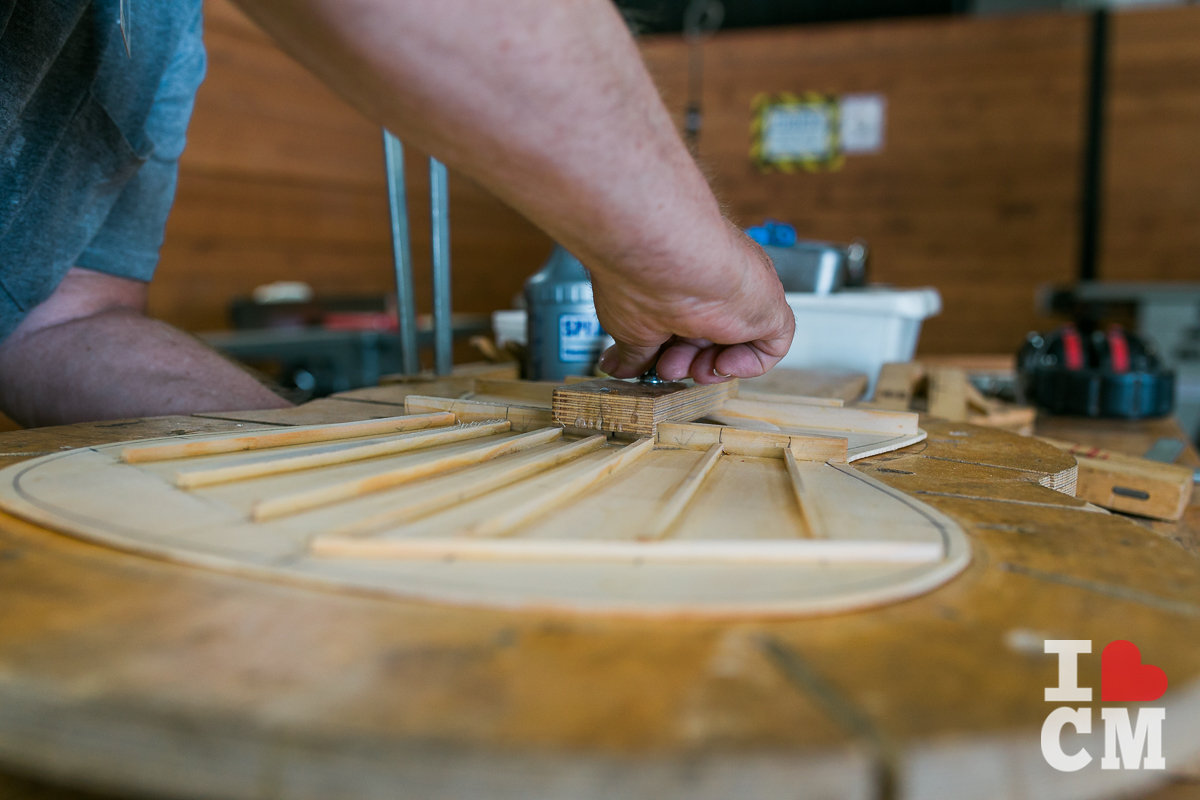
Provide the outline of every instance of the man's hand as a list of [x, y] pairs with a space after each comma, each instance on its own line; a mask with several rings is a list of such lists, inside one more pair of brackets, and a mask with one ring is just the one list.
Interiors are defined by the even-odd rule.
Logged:
[[646, 269], [653, 278], [646, 286], [626, 277], [632, 270], [624, 264], [620, 273], [609, 275], [593, 268], [594, 297], [603, 328], [618, 342], [603, 355], [600, 366], [608, 374], [622, 378], [635, 377], [656, 364], [659, 376], [670, 381], [689, 377], [702, 384], [719, 382], [731, 377], [749, 378], [763, 374], [784, 357], [792, 341], [795, 321], [773, 265], [761, 248], [732, 225], [727, 225], [728, 248], [720, 253], [678, 254], [685, 259], [703, 259], [687, 263], [688, 269]]

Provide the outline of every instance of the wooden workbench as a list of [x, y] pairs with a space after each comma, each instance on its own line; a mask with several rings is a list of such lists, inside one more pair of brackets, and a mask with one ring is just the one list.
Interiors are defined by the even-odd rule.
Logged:
[[[1069, 456], [1035, 442], [988, 429], [926, 421], [929, 441], [855, 466], [955, 517], [971, 536], [975, 560], [961, 577], [925, 596], [868, 612], [773, 622], [658, 622], [483, 611], [274, 583], [166, 563], [93, 546], [0, 514], [0, 762], [11, 774], [0, 779], [0, 794], [21, 797], [77, 797], [20, 776], [128, 795], [133, 790], [166, 796], [296, 798], [357, 797], [891, 797], [1106, 796], [1173, 783], [1155, 797], [1181, 797], [1192, 788], [1185, 763], [1200, 750], [1200, 564], [1194, 512], [1179, 526], [1149, 528], [1092, 510], [1031, 480], [1070, 465]], [[1056, 660], [1041, 651], [1043, 638], [1093, 639], [1097, 651], [1113, 639], [1132, 639], [1171, 680], [1164, 743], [1171, 773], [1054, 773], [1041, 761], [1037, 735], [1049, 709], [1042, 688], [1056, 683]], [[285, 411], [88, 424], [0, 434], [0, 464], [68, 448], [163, 435], [394, 415], [403, 392], [383, 386]], [[1098, 687], [1098, 657], [1081, 661], [1081, 684]]]

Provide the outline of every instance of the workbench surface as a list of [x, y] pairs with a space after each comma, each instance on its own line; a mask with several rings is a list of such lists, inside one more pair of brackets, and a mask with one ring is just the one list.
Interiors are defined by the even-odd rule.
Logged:
[[[1197, 788], [1186, 772], [1200, 748], [1200, 513], [1195, 503], [1180, 525], [1147, 525], [1081, 508], [1079, 501], [1035, 484], [1036, 476], [1070, 467], [1070, 455], [1010, 434], [928, 419], [929, 441], [854, 465], [954, 517], [971, 536], [975, 557], [963, 575], [926, 596], [869, 611], [793, 621], [657, 622], [456, 608], [258, 580], [162, 562], [94, 546], [0, 514], [0, 763], [13, 774], [0, 778], [0, 795], [75, 798], [20, 775], [115, 792], [208, 797], [699, 797], [762, 796], [885, 797], [1110, 796], [1129, 789], [1175, 799]], [[1164, 742], [1170, 774], [1128, 771], [1055, 773], [1041, 759], [1038, 734], [1049, 710], [1042, 689], [1056, 684], [1057, 660], [1041, 650], [1043, 639], [1093, 639], [1095, 655], [1112, 639], [1130, 639], [1170, 677]], [[395, 415], [397, 398], [382, 387], [279, 412], [131, 420], [0, 434], [0, 465], [59, 450], [137, 438]], [[1049, 422], [1044, 433], [1140, 454], [1162, 433], [1164, 423], [1118, 426]], [[1080, 684], [1099, 686], [1099, 657], [1080, 661]]]

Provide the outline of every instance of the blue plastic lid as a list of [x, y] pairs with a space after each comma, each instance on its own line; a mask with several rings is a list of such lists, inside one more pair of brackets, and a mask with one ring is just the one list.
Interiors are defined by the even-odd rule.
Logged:
[[766, 220], [763, 225], [755, 226], [745, 229], [746, 234], [760, 245], [766, 245], [782, 247], [790, 247], [795, 245], [797, 241], [797, 234], [793, 225], [773, 220]]

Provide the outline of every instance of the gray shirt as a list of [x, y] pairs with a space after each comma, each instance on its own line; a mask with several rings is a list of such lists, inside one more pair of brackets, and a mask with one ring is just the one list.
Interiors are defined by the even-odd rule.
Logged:
[[0, 340], [9, 335], [29, 310], [47, 298], [73, 265], [146, 282], [153, 274], [175, 188], [178, 164], [196, 91], [205, 74], [201, 0], [130, 0], [131, 56], [127, 56], [118, 24], [118, 0], [0, 0]]

